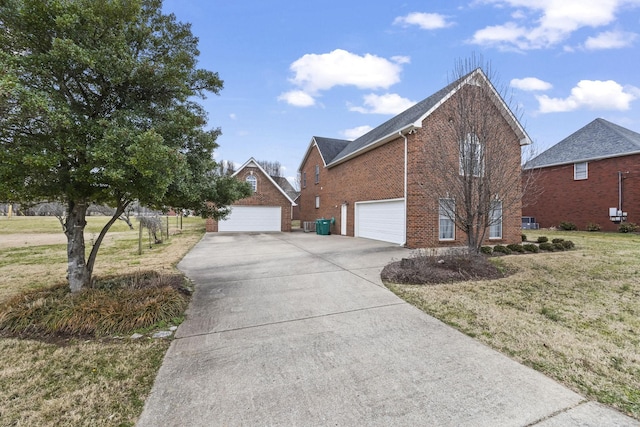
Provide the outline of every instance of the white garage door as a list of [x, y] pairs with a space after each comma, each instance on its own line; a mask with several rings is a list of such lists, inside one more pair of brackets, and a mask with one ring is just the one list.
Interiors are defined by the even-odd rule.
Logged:
[[356, 203], [356, 216], [355, 221], [356, 229], [355, 233], [356, 237], [362, 237], [394, 243], [401, 244], [405, 243], [405, 216], [404, 199], [389, 200], [370, 202], [360, 202]]
[[231, 212], [226, 219], [219, 222], [218, 229], [221, 232], [247, 232], [270, 231], [281, 231], [281, 207], [277, 206], [233, 206]]

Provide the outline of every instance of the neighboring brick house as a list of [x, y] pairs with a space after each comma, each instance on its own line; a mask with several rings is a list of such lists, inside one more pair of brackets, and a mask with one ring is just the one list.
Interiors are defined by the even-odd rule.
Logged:
[[541, 228], [557, 226], [562, 222], [572, 222], [581, 230], [585, 230], [589, 224], [597, 224], [605, 231], [616, 231], [621, 221], [640, 223], [640, 187], [637, 182], [640, 177], [640, 134], [602, 119], [598, 118], [531, 160], [524, 167], [524, 180], [533, 175], [534, 184], [530, 191], [525, 191], [523, 202], [523, 217], [534, 217]]
[[285, 178], [269, 176], [256, 160], [251, 158], [232, 175], [239, 180], [247, 182], [253, 187], [253, 195], [247, 198], [239, 200], [232, 205], [231, 212], [225, 220], [218, 221], [208, 218], [206, 224], [206, 231], [211, 232], [242, 232], [291, 231], [291, 224], [297, 193]]
[[[465, 236], [449, 223], [450, 230], [442, 233], [447, 221], [443, 221], [438, 209], [440, 199], [428, 195], [421, 184], [427, 179], [440, 179], [424, 167], [426, 158], [434, 148], [431, 142], [445, 134], [444, 130], [452, 121], [450, 104], [454, 97], [460, 96], [471, 87], [482, 85], [489, 87], [492, 95], [485, 98], [487, 114], [493, 114], [509, 136], [500, 142], [510, 168], [516, 174], [520, 173], [521, 145], [530, 143], [529, 137], [479, 68], [353, 141], [318, 137], [313, 137], [301, 163], [300, 170], [301, 190], [299, 203], [301, 214], [301, 226], [318, 218], [335, 219], [330, 232], [334, 234], [370, 238], [404, 245], [410, 248], [459, 246], [465, 243]], [[512, 243], [521, 241], [521, 211], [519, 202], [503, 212], [491, 243]], [[458, 150], [459, 142], [452, 140], [446, 145]], [[515, 191], [520, 192], [518, 181]]]

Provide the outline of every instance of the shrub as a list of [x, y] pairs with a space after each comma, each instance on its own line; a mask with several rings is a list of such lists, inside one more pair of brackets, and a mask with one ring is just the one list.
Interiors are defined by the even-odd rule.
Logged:
[[492, 247], [488, 246], [482, 246], [480, 250], [481, 253], [489, 255], [492, 254], [493, 250]]
[[554, 250], [564, 251], [565, 249], [565, 248], [562, 242], [558, 242], [556, 243], [552, 243]]
[[569, 231], [577, 230], [577, 226], [574, 223], [570, 222], [564, 221], [562, 223], [561, 221], [558, 227], [558, 228], [562, 230]]
[[502, 245], [495, 245], [493, 249], [493, 251], [494, 255], [496, 253], [511, 254], [512, 251], [507, 247]]
[[524, 252], [524, 249], [522, 245], [520, 244], [510, 244], [506, 246], [508, 247], [507, 248], [513, 252], [522, 253]]
[[559, 242], [563, 245], [564, 249], [572, 249], [576, 246], [575, 245], [572, 241], [567, 240], [565, 241]]
[[539, 250], [548, 251], [554, 252], [554, 245], [551, 243], [547, 241], [540, 243], [539, 248]]
[[527, 239], [527, 236], [525, 234], [521, 234], [521, 238], [524, 243]]
[[553, 240], [552, 238], [552, 243], [561, 243], [565, 240], [562, 238], [554, 238]]
[[540, 236], [537, 238], [537, 242], [539, 243], [543, 243], [548, 242], [548, 238], [545, 236]]
[[534, 253], [538, 253], [539, 251], [539, 249], [537, 245], [530, 243], [528, 244], [524, 244], [522, 245], [525, 251], [531, 252]]
[[638, 226], [634, 223], [621, 223], [618, 228], [619, 233], [626, 233], [635, 232], [638, 228]]
[[586, 227], [586, 231], [595, 232], [595, 231], [599, 231], [601, 230], [601, 226], [599, 224], [593, 223], [588, 223]]

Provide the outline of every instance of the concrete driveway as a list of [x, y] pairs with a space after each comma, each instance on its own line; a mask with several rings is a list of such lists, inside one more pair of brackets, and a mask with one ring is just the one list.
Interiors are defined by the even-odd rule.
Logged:
[[397, 246], [368, 240], [297, 232], [266, 234], [208, 234], [178, 265], [197, 285], [185, 322], [178, 329], [137, 426], [149, 426], [403, 426], [608, 426], [639, 425], [635, 420], [586, 399], [537, 372], [523, 366], [447, 326], [397, 298], [382, 285], [378, 273], [389, 261], [408, 256], [411, 252]]

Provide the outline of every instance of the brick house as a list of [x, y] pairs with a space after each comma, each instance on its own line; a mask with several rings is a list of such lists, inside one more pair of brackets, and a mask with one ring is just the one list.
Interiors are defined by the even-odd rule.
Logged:
[[[312, 138], [299, 169], [301, 184], [300, 200], [301, 224], [318, 218], [335, 219], [330, 233], [381, 240], [406, 246], [410, 248], [459, 246], [465, 243], [465, 235], [453, 227], [453, 223], [444, 219], [439, 210], [440, 200], [423, 190], [424, 180], [441, 179], [425, 167], [425, 159], [435, 151], [433, 141], [447, 139], [447, 148], [458, 153], [460, 143], [447, 133], [453, 120], [451, 110], [455, 99], [476, 86], [487, 85], [490, 95], [485, 98], [481, 109], [492, 115], [507, 135], [499, 144], [511, 171], [518, 176], [520, 172], [521, 146], [530, 143], [528, 136], [481, 70], [477, 69], [353, 141], [319, 137]], [[502, 212], [490, 243], [511, 243], [521, 241], [521, 208], [519, 200], [520, 182], [517, 178], [518, 202]]]
[[621, 221], [640, 223], [640, 186], [631, 183], [640, 178], [640, 134], [599, 118], [593, 121], [526, 163], [524, 170], [524, 179], [533, 174], [535, 183], [531, 191], [525, 191], [523, 217], [533, 217], [541, 228], [557, 226], [562, 222], [572, 222], [581, 230], [585, 230], [589, 224], [597, 224], [605, 231], [616, 231]]
[[217, 221], [210, 218], [206, 220], [206, 232], [242, 232], [291, 231], [291, 223], [296, 205], [295, 201], [298, 197], [297, 192], [285, 178], [269, 176], [256, 160], [252, 158], [245, 162], [232, 176], [242, 181], [248, 182], [253, 188], [253, 195], [247, 198], [239, 200], [232, 205], [231, 212], [225, 220]]

